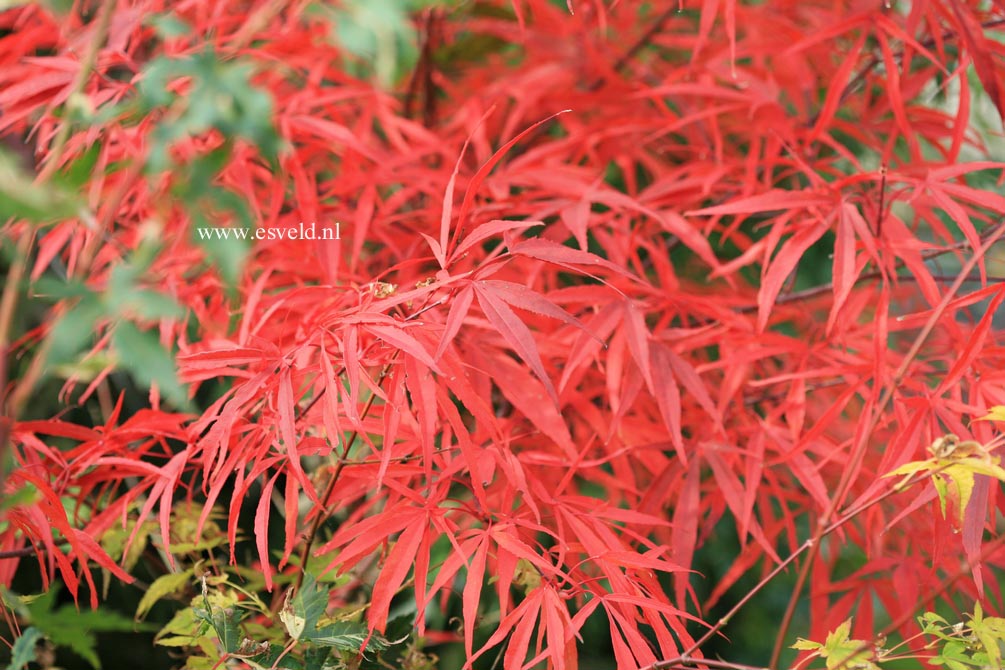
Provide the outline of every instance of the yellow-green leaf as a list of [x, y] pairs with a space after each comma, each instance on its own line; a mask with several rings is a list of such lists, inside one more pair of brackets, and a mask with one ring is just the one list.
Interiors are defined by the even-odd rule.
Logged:
[[791, 645], [792, 650], [793, 649], [811, 651], [815, 651], [823, 648], [823, 644], [802, 638], [798, 638], [795, 644]]
[[170, 573], [159, 577], [152, 583], [138, 605], [135, 617], [138, 620], [142, 619], [157, 602], [166, 596], [175, 593], [190, 583], [194, 571], [190, 569], [180, 573]]
[[1005, 406], [997, 406], [990, 408], [989, 412], [984, 416], [976, 420], [986, 421], [1000, 421], [1005, 422]]

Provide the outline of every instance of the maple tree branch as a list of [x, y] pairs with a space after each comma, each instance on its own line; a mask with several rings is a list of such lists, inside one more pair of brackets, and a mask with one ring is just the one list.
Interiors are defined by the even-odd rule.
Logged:
[[950, 286], [918, 335], [889, 382], [884, 388], [876, 405], [869, 413], [867, 428], [862, 433], [843, 472], [836, 491], [828, 508], [820, 520], [806, 559], [802, 564], [785, 613], [781, 622], [769, 666], [776, 668], [802, 590], [816, 557], [821, 539], [829, 521], [849, 491], [868, 446], [870, 437], [878, 425], [883, 411], [891, 400], [913, 361], [950, 303], [974, 267], [1005, 232], [1005, 220], [993, 230], [978, 250], [974, 253], [961, 270], [955, 282]]
[[679, 10], [671, 5], [659, 15], [650, 27], [614, 64], [612, 69], [616, 72], [619, 72], [661, 31], [672, 16]]
[[692, 659], [692, 655], [725, 626], [758, 593], [800, 556], [824, 538], [837, 530], [863, 512], [892, 496], [905, 490], [914, 484], [928, 478], [944, 469], [947, 465], [930, 471], [914, 475], [905, 482], [894, 486], [875, 498], [847, 511], [836, 521], [825, 527], [818, 537], [807, 539], [803, 543], [750, 590], [724, 615], [707, 631], [678, 657], [661, 661], [642, 670], [667, 670], [667, 664], [692, 662], [705, 663], [705, 659]]
[[44, 549], [38, 550], [31, 546], [13, 550], [0, 551], [0, 560], [38, 555], [44, 553]]
[[663, 661], [649, 667], [661, 670], [692, 670], [697, 667], [701, 666], [725, 670], [769, 670], [761, 666], [753, 666], [716, 659], [681, 659], [679, 660]]
[[427, 98], [425, 103], [424, 124], [430, 126], [429, 119], [435, 109], [435, 100], [429, 101], [433, 97], [432, 82], [433, 54], [434, 8], [427, 8], [424, 12], [424, 28], [419, 58], [410, 78], [403, 102], [403, 113], [406, 118], [412, 118], [414, 114], [415, 101], [418, 94], [420, 83], [424, 87]]
[[18, 301], [18, 292], [26, 267], [29, 253], [34, 237], [33, 229], [21, 237], [5, 282], [4, 290], [0, 299], [0, 491], [2, 488], [5, 476], [4, 463], [11, 432], [16, 418], [16, 412], [8, 407], [7, 399], [8, 371], [8, 351], [14, 312]]
[[[881, 639], [889, 635], [914, 618], [919, 605], [928, 605], [943, 594], [957, 581], [975, 568], [995, 551], [1001, 548], [1005, 541], [1005, 535], [1000, 535], [982, 546], [981, 550], [973, 560], [967, 559], [962, 567], [956, 572], [941, 582], [939, 587], [924, 595], [919, 603], [909, 609], [905, 609], [904, 613], [884, 627], [874, 639]], [[873, 642], [867, 642], [850, 653], [845, 659], [830, 670], [844, 670], [849, 662], [857, 657], [860, 653], [869, 649]]]
[[[832, 281], [827, 283], [786, 294], [780, 295], [775, 301], [776, 306], [809, 299], [833, 291], [834, 285]], [[952, 252], [968, 248], [972, 245], [968, 240], [962, 240], [951, 245], [935, 250], [930, 250], [921, 254], [922, 261], [931, 260]], [[883, 277], [884, 273], [880, 271], [872, 271], [860, 275], [856, 280], [856, 284], [866, 281]], [[758, 311], [758, 305], [749, 305], [734, 309], [738, 313], [750, 313]], [[932, 279], [939, 281], [955, 280], [958, 275], [931, 275]], [[995, 232], [995, 228], [989, 227], [978, 236], [981, 241], [985, 240]], [[916, 277], [908, 275], [902, 276], [898, 274], [897, 279], [909, 281], [915, 281]], [[905, 268], [905, 263], [898, 259], [896, 263], [895, 271]], [[997, 277], [988, 277], [988, 281], [1000, 281], [1005, 279]], [[972, 281], [977, 278], [967, 278]]]

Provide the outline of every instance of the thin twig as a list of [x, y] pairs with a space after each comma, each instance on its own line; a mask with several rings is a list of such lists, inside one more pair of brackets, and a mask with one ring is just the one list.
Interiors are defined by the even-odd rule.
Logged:
[[[968, 559], [960, 569], [950, 577], [942, 582], [938, 588], [926, 593], [914, 608], [906, 609], [904, 613], [881, 630], [873, 639], [881, 639], [896, 631], [910, 620], [914, 618], [919, 605], [927, 606], [944, 593], [957, 581], [968, 573], [986, 559], [995, 551], [1002, 548], [1005, 543], [1005, 535], [1000, 535], [994, 539], [983, 545], [981, 551], [972, 561]], [[861, 652], [869, 649], [873, 642], [867, 642], [849, 654], [843, 661], [836, 665], [830, 670], [845, 670], [848, 662], [858, 657]]]
[[[845, 524], [875, 505], [921, 481], [928, 478], [948, 466], [915, 475], [903, 483], [892, 487], [875, 498], [845, 512], [839, 519], [823, 529], [818, 538], [811, 538], [805, 541], [791, 554], [779, 564], [755, 586], [707, 631], [678, 657], [658, 662], [647, 667], [642, 670], [666, 670], [674, 664], [704, 664], [713, 665], [708, 660], [693, 658], [693, 654], [717, 633], [758, 593], [800, 556], [825, 537], [838, 530]], [[744, 666], [732, 664], [714, 666], [719, 667], [744, 668]]]
[[[356, 428], [345, 443], [343, 450], [320, 498], [320, 507], [308, 531], [303, 548], [300, 554], [300, 570], [294, 585], [294, 590], [298, 591], [302, 585], [311, 551], [320, 528], [330, 516], [329, 508], [330, 498], [333, 493], [342, 471], [347, 464], [349, 451], [358, 437], [361, 430]], [[376, 398], [376, 394], [372, 394], [367, 400], [361, 414], [361, 420], [366, 417]], [[383, 368], [376, 382], [378, 388], [390, 371], [392, 363], [388, 362]], [[396, 358], [397, 350], [394, 355]]]
[[[833, 291], [834, 285], [832, 281], [824, 284], [779, 296], [775, 302], [776, 306], [809, 299]], [[971, 246], [969, 241], [963, 240], [937, 250], [930, 250], [921, 254], [922, 261], [928, 261], [954, 251], [962, 250]], [[884, 277], [885, 273], [881, 271], [873, 271], [860, 275], [856, 280], [856, 284], [861, 282]], [[749, 313], [758, 311], [758, 305], [747, 305], [733, 310], [738, 313]], [[932, 275], [933, 280], [942, 281], [949, 279], [955, 280], [958, 276]], [[979, 236], [982, 241], [995, 232], [996, 228], [988, 228]], [[903, 261], [898, 259], [896, 263], [895, 271], [902, 269], [906, 266]], [[910, 281], [916, 279], [912, 276], [897, 276], [897, 279]], [[1003, 278], [989, 277], [988, 281], [999, 281]]]
[[885, 216], [886, 189], [887, 183], [887, 167], [885, 162], [880, 168], [880, 173], [881, 179], [879, 189], [879, 202], [877, 212], [875, 230], [875, 237], [879, 240], [882, 236], [882, 227]]
[[663, 13], [659, 15], [655, 21], [645, 33], [614, 63], [613, 68], [614, 72], [619, 72], [624, 69], [631, 60], [646, 46], [650, 43], [655, 36], [661, 32], [665, 25], [674, 14], [680, 10], [670, 5]]
[[7, 398], [8, 372], [8, 353], [13, 317], [18, 299], [18, 292], [26, 267], [29, 253], [34, 237], [34, 231], [28, 231], [20, 239], [8, 274], [0, 303], [0, 491], [5, 477], [4, 464], [9, 439], [17, 413], [8, 407]]

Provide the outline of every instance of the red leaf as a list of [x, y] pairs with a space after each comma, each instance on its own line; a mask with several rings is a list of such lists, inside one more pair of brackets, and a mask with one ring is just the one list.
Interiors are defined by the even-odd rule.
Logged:
[[816, 222], [801, 229], [784, 244], [770, 264], [762, 274], [762, 280], [757, 299], [758, 305], [758, 314], [757, 327], [758, 331], [763, 331], [769, 319], [771, 310], [785, 280], [799, 262], [806, 250], [822, 237], [828, 228], [828, 220]]
[[427, 481], [432, 481], [433, 453], [435, 446], [435, 438], [437, 418], [436, 386], [428, 368], [421, 366], [415, 358], [407, 357], [405, 363], [407, 384], [412, 400], [412, 404], [417, 413], [420, 430], [420, 438], [423, 454], [423, 468]]
[[992, 47], [985, 33], [985, 29], [974, 16], [969, 9], [961, 5], [960, 0], [952, 0], [953, 10], [958, 20], [958, 24], [978, 76], [989, 97], [996, 108], [1000, 117], [1005, 125], [1005, 89], [1002, 85], [1002, 74], [996, 69], [992, 51]]
[[543, 239], [537, 238], [520, 242], [511, 248], [511, 253], [527, 256], [555, 264], [579, 272], [577, 266], [603, 268], [634, 281], [639, 281], [634, 276], [622, 267], [591, 253], [575, 249]]
[[371, 628], [384, 632], [391, 601], [412, 568], [423, 535], [428, 529], [428, 525], [416, 517], [403, 531], [390, 552], [381, 569], [373, 589], [368, 617]]
[[966, 343], [961, 351], [955, 353], [955, 362], [952, 367], [943, 377], [935, 393], [937, 397], [941, 396], [948, 389], [955, 386], [974, 362], [984, 348], [996, 314], [1005, 297], [1005, 285], [1001, 285], [989, 303], [979, 323], [966, 339]]
[[502, 300], [498, 298], [491, 292], [475, 284], [474, 289], [480, 305], [488, 320], [514, 350], [531, 368], [534, 373], [541, 381], [555, 405], [559, 405], [557, 394], [545, 370], [536, 344], [530, 331], [527, 327]]
[[689, 459], [684, 449], [681, 425], [681, 399], [667, 351], [664, 347], [652, 347], [651, 352], [654, 388], [654, 394], [665, 425], [669, 429], [671, 439], [676, 451], [682, 462], [687, 463]]
[[520, 230], [545, 225], [539, 221], [515, 221], [493, 220], [477, 226], [457, 247], [451, 256], [451, 261], [458, 259], [467, 251], [479, 243], [502, 232], [514, 230]]
[[528, 419], [559, 446], [570, 460], [576, 460], [577, 452], [565, 421], [560, 410], [554, 404], [547, 401], [546, 388], [520, 365], [507, 358], [500, 358], [493, 361], [483, 357], [482, 365], [492, 370], [494, 380], [501, 393]]
[[483, 541], [474, 552], [468, 570], [462, 597], [462, 612], [464, 625], [465, 649], [468, 657], [472, 657], [474, 633], [477, 627], [478, 609], [486, 564], [487, 543]]
[[268, 542], [268, 525], [272, 501], [271, 497], [275, 482], [280, 473], [277, 471], [264, 485], [256, 508], [254, 530], [261, 569], [265, 580], [265, 586], [268, 591], [272, 591], [273, 584]]
[[685, 216], [714, 216], [748, 214], [770, 211], [804, 209], [810, 207], [827, 205], [832, 201], [828, 197], [809, 191], [793, 191], [778, 189], [775, 189], [750, 197], [732, 201], [724, 204], [686, 212]]
[[645, 381], [650, 393], [654, 393], [654, 387], [649, 348], [649, 331], [640, 312], [631, 301], [623, 302], [625, 335], [628, 347]]
[[[452, 245], [456, 245], [459, 236], [464, 227], [466, 218], [471, 208], [476, 192], [490, 172], [512, 147], [538, 127], [571, 110], [562, 110], [534, 124], [503, 145], [478, 171], [469, 183], [464, 196], [458, 218], [458, 226], [452, 240]], [[446, 250], [446, 243], [441, 234], [441, 246]]]
[[392, 326], [383, 326], [371, 324], [365, 324], [366, 329], [386, 342], [414, 357], [428, 367], [439, 373], [440, 371], [433, 359], [419, 342], [407, 332], [407, 328]]
[[471, 305], [474, 296], [472, 286], [468, 285], [461, 290], [453, 299], [449, 313], [446, 322], [443, 335], [436, 353], [435, 358], [439, 360], [460, 329]]
[[850, 220], [848, 209], [854, 210], [854, 206], [849, 203], [843, 203], [838, 218], [832, 274], [834, 289], [834, 299], [827, 323], [827, 333], [830, 334], [837, 317], [846, 301], [857, 279], [856, 264], [854, 223]]
[[508, 644], [504, 658], [503, 667], [507, 670], [521, 670], [524, 666], [524, 662], [527, 656], [530, 640], [539, 618], [539, 614], [543, 598], [543, 590], [539, 589], [528, 595], [520, 607], [513, 611], [512, 616], [515, 616], [519, 611], [521, 615], [513, 631], [513, 635]]
[[475, 283], [476, 287], [481, 290], [490, 293], [496, 298], [513, 306], [556, 319], [581, 329], [586, 330], [581, 322], [540, 294], [529, 289], [525, 286], [511, 282], [495, 280], [482, 280]]
[[280, 370], [278, 396], [278, 421], [284, 449], [287, 455], [289, 467], [295, 477], [308, 492], [314, 491], [301, 466], [295, 427], [295, 416], [296, 412], [292, 384], [292, 370], [285, 366]]
[[[696, 457], [691, 462], [683, 483], [674, 512], [671, 540], [673, 551], [672, 555], [675, 562], [687, 569], [691, 566], [695, 549], [697, 545], [697, 532], [698, 528], [701, 478], [700, 459]], [[687, 602], [686, 596], [690, 589], [690, 575], [686, 573], [679, 573], [674, 576], [676, 602], [683, 604]]]

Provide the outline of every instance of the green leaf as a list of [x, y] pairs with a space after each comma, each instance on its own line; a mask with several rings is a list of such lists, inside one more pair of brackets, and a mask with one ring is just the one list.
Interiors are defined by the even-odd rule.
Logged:
[[308, 637], [312, 643], [358, 654], [366, 641], [366, 651], [380, 651], [388, 648], [390, 644], [387, 640], [375, 633], [371, 636], [367, 627], [363, 624], [351, 622], [340, 622], [323, 626]]
[[6, 670], [23, 670], [30, 663], [36, 660], [36, 647], [38, 643], [43, 637], [42, 632], [34, 627], [29, 627], [23, 631], [22, 635], [16, 639], [11, 649], [11, 662], [6, 666]]
[[0, 153], [0, 221], [5, 221], [10, 218], [22, 219], [37, 223], [46, 223], [76, 217], [81, 210], [82, 202], [71, 192], [50, 183], [35, 183], [34, 179], [21, 169], [13, 158], [5, 153]]
[[226, 608], [212, 607], [206, 598], [207, 609], [194, 609], [195, 617], [209, 624], [215, 632], [222, 648], [228, 653], [234, 653], [239, 650], [242, 636], [240, 631], [239, 624], [242, 614], [239, 610], [231, 607]]
[[860, 640], [849, 639], [852, 622], [849, 618], [828, 635], [823, 645], [800, 638], [793, 647], [800, 650], [817, 651], [826, 662], [826, 667], [830, 670], [837, 668], [845, 668], [857, 670], [880, 670], [873, 660], [874, 652], [871, 646]]
[[134, 632], [138, 630], [152, 630], [153, 627], [139, 624], [112, 611], [78, 611], [76, 607], [68, 605], [52, 610], [58, 589], [52, 589], [27, 602], [31, 621], [56, 647], [67, 647], [98, 670], [101, 666], [96, 651], [96, 632]]
[[52, 183], [59, 186], [67, 193], [79, 192], [89, 181], [100, 154], [101, 143], [94, 143], [82, 155], [75, 159], [63, 170], [53, 175]]
[[132, 264], [122, 264], [114, 267], [111, 271], [104, 299], [108, 307], [108, 311], [126, 318], [137, 317], [141, 319], [179, 318], [184, 315], [184, 311], [175, 300], [164, 294], [154, 291], [137, 288], [136, 284], [142, 269]]
[[0, 501], [0, 512], [17, 506], [30, 504], [40, 499], [38, 492], [34, 485], [29, 483], [22, 486], [12, 493], [6, 494]]
[[[175, 141], [216, 129], [228, 140], [240, 137], [255, 145], [262, 156], [275, 166], [281, 144], [273, 123], [274, 105], [269, 93], [252, 85], [253, 68], [246, 61], [222, 59], [211, 47], [202, 52], [182, 58], [161, 57], [151, 61], [145, 69], [138, 90], [141, 109], [148, 112], [177, 103], [174, 112], [152, 131], [153, 144], [147, 158], [147, 170], [156, 174], [171, 167], [169, 148]], [[181, 77], [191, 78], [191, 92], [182, 100], [169, 91], [168, 84]]]
[[180, 646], [194, 646], [200, 624], [195, 614], [194, 608], [190, 606], [176, 612], [172, 618], [155, 636], [155, 644], [162, 644], [166, 646], [179, 646], [173, 642], [169, 644], [168, 640], [179, 640], [183, 639], [187, 642]]
[[965, 644], [957, 639], [946, 643], [940, 655], [932, 659], [932, 663], [945, 665], [954, 670], [970, 670], [977, 664], [968, 652]]
[[106, 314], [104, 305], [98, 295], [92, 293], [87, 295], [58, 319], [50, 332], [50, 343], [47, 359], [48, 365], [55, 366], [75, 361], [77, 357], [88, 344], [93, 342], [97, 321]]
[[299, 590], [294, 594], [292, 590], [287, 592], [286, 601], [279, 615], [289, 634], [292, 638], [298, 640], [316, 633], [319, 618], [325, 613], [328, 602], [328, 591], [319, 587], [313, 575], [307, 573]]
[[120, 363], [138, 382], [146, 386], [156, 383], [161, 393], [178, 407], [188, 407], [189, 402], [184, 388], [178, 380], [174, 360], [171, 354], [162, 347], [155, 331], [141, 331], [133, 324], [127, 321], [122, 321], [116, 326], [112, 339]]
[[971, 619], [969, 628], [980, 643], [988, 662], [994, 667], [1001, 667], [1002, 658], [1001, 646], [1005, 644], [1005, 619], [997, 617], [984, 617], [981, 605], [978, 601], [975, 605], [974, 614]]
[[[192, 241], [204, 250], [208, 259], [229, 287], [235, 287], [242, 273], [245, 260], [251, 248], [251, 242], [234, 234], [224, 239], [214, 235], [205, 235], [205, 231], [213, 227], [200, 209], [205, 209], [205, 204], [193, 212]], [[208, 200], [220, 210], [233, 212], [245, 230], [251, 225], [251, 217], [245, 202], [234, 193], [221, 188], [213, 188], [207, 195]]]
[[815, 651], [823, 648], [823, 644], [801, 638], [798, 638], [795, 644], [791, 645], [792, 649], [812, 651]]
[[136, 610], [135, 619], [142, 619], [159, 600], [182, 589], [190, 583], [193, 573], [192, 568], [180, 573], [171, 573], [160, 576], [152, 583], [142, 598]]
[[321, 667], [320, 664], [315, 665], [311, 664], [305, 664], [290, 654], [283, 655], [285, 648], [281, 645], [271, 644], [268, 652], [249, 658], [243, 659], [243, 661], [256, 670], [270, 670], [273, 668], [285, 668], [289, 670], [305, 670], [306, 667], [312, 670], [317, 670]]
[[172, 12], [167, 12], [160, 14], [155, 14], [148, 17], [144, 20], [145, 24], [152, 26], [159, 36], [163, 39], [167, 39], [185, 36], [191, 32], [191, 26]]

